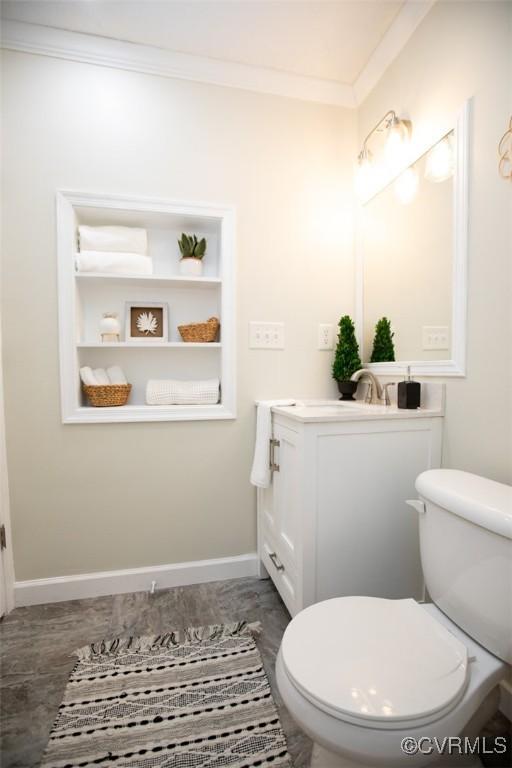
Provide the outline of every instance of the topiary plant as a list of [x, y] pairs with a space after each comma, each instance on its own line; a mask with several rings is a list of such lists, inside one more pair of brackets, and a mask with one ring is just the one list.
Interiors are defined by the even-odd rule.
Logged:
[[382, 317], [377, 323], [375, 327], [375, 334], [373, 344], [373, 348], [370, 360], [373, 363], [395, 361], [395, 353], [393, 341], [394, 334], [392, 331], [390, 322], [387, 317]]
[[202, 260], [206, 251], [206, 240], [203, 236], [202, 240], [198, 240], [196, 235], [188, 235], [183, 232], [178, 242], [182, 258], [194, 258]]
[[332, 375], [335, 380], [340, 381], [349, 381], [351, 377], [362, 365], [359, 353], [359, 348], [356, 337], [354, 324], [350, 316], [346, 315], [339, 320], [339, 327], [338, 340], [332, 367]]

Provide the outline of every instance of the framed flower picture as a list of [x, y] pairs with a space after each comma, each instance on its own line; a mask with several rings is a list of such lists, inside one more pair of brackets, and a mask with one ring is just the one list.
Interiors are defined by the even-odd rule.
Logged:
[[168, 305], [164, 302], [126, 302], [126, 322], [125, 341], [132, 342], [163, 343], [168, 341]]

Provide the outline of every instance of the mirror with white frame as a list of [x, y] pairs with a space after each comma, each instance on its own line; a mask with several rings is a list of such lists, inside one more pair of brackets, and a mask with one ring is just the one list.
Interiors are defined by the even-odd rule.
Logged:
[[[456, 126], [423, 151], [401, 174], [391, 180], [362, 206], [360, 214], [358, 316], [362, 356], [366, 366], [378, 374], [387, 375], [402, 371], [409, 365], [414, 375], [465, 375], [467, 239], [467, 179], [469, 102], [460, 115]], [[383, 317], [389, 318], [394, 335], [395, 361], [370, 362], [376, 323]]]

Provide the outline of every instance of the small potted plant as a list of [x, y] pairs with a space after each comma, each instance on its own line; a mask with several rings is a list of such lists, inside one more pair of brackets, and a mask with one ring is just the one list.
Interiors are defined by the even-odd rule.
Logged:
[[373, 344], [373, 348], [370, 360], [371, 363], [395, 361], [395, 353], [393, 341], [394, 334], [392, 331], [390, 322], [387, 317], [382, 317], [377, 323], [375, 327], [375, 334]]
[[178, 241], [179, 248], [181, 253], [180, 268], [181, 275], [194, 276], [200, 276], [202, 273], [202, 260], [205, 254], [207, 243], [204, 237], [199, 240], [196, 235], [189, 235], [182, 233], [181, 237]]
[[354, 324], [350, 317], [347, 315], [342, 317], [339, 322], [339, 327], [338, 340], [332, 367], [332, 376], [337, 382], [341, 400], [354, 400], [354, 395], [357, 389], [357, 382], [351, 381], [351, 376], [363, 366], [359, 354], [359, 347], [356, 338]]

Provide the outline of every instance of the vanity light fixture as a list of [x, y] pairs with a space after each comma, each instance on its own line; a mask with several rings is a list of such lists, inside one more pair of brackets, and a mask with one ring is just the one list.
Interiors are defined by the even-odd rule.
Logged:
[[411, 134], [411, 125], [410, 121], [399, 119], [393, 111], [393, 115], [387, 129], [388, 133], [384, 150], [387, 162], [393, 170], [397, 168], [403, 162], [405, 153]]
[[453, 176], [455, 168], [455, 163], [453, 143], [452, 138], [453, 134], [449, 134], [431, 148], [426, 157], [424, 177], [431, 182], [438, 183], [444, 181]]
[[499, 156], [499, 171], [500, 175], [503, 179], [512, 180], [512, 116], [509, 122], [508, 130], [505, 132], [500, 141], [498, 150]]
[[394, 183], [394, 192], [400, 203], [406, 205], [411, 203], [416, 196], [419, 184], [419, 176], [417, 171], [414, 166], [410, 166], [401, 174], [397, 178]]
[[373, 187], [375, 174], [375, 169], [372, 161], [373, 157], [369, 149], [365, 146], [358, 157], [358, 166], [356, 176], [356, 187], [358, 195], [362, 200], [366, 196]]
[[399, 170], [404, 160], [405, 150], [411, 135], [412, 125], [410, 121], [399, 118], [394, 110], [389, 110], [372, 129], [364, 139], [361, 151], [358, 156], [358, 168], [356, 178], [356, 185], [359, 196], [363, 198], [371, 193], [377, 170], [373, 162], [373, 157], [367, 144], [374, 134], [386, 132], [387, 134], [384, 150], [384, 158], [385, 164], [391, 172]]

